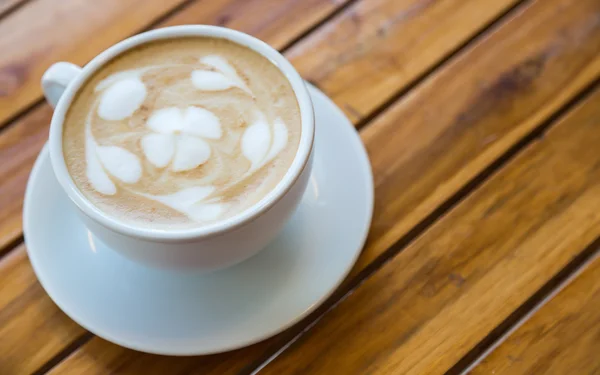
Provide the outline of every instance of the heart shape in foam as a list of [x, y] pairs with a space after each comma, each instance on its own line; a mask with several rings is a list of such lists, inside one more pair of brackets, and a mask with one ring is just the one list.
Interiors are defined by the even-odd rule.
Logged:
[[220, 120], [211, 112], [203, 108], [190, 106], [184, 110], [174, 107], [163, 108], [154, 112], [147, 122], [147, 126], [154, 131], [142, 138], [141, 143], [144, 154], [153, 165], [159, 168], [163, 168], [170, 164], [173, 171], [180, 172], [194, 169], [203, 164], [210, 158], [211, 152], [210, 145], [202, 138], [215, 139], [220, 139], [222, 135]]

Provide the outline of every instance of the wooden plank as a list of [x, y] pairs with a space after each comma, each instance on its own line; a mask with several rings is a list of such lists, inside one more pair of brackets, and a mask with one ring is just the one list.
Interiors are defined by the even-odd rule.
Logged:
[[[111, 0], [99, 2], [92, 2], [81, 0], [69, 0], [57, 2], [53, 0], [38, 0], [25, 6], [0, 24], [0, 35], [10, 33], [11, 37], [0, 40], [0, 50], [11, 51], [0, 56], [0, 125], [42, 97], [39, 82], [42, 74], [52, 62], [66, 60], [81, 65], [114, 43], [142, 29], [165, 12], [190, 0]], [[292, 0], [279, 1], [273, 0], [227, 0], [223, 1], [196, 1], [161, 25], [166, 26], [186, 24], [216, 24], [239, 29], [270, 40], [279, 48], [344, 4], [347, 0], [311, 0], [300, 2]], [[56, 28], [58, 22], [62, 27]]]
[[[362, 135], [369, 152], [376, 179], [376, 211], [370, 239], [353, 274], [363, 269], [470, 180], [568, 101], [592, 80], [600, 75], [600, 57], [598, 51], [600, 36], [599, 26], [589, 27], [597, 12], [597, 4], [592, 0], [581, 1], [565, 10], [568, 0], [553, 0], [532, 4], [503, 23], [502, 27], [489, 33], [473, 47], [460, 55], [364, 129]], [[82, 369], [86, 371], [118, 369], [128, 373], [132, 352], [97, 339], [93, 339], [57, 368], [55, 373], [76, 373]], [[265, 359], [284, 344], [289, 334], [278, 337], [231, 354], [227, 358], [230, 372], [220, 368], [218, 373], [235, 373], [240, 369], [254, 366], [257, 358]], [[209, 359], [201, 356], [194, 364], [196, 369], [210, 373]], [[166, 358], [143, 357], [149, 369]], [[181, 368], [178, 358], [169, 362], [176, 372]], [[540, 67], [531, 70], [537, 60]]]
[[260, 374], [441, 374], [447, 371], [472, 348], [600, 235], [600, 155], [597, 151], [600, 140], [600, 88], [580, 106], [503, 169], [438, 223], [355, 290], [352, 294], [286, 351], [263, 369]]
[[140, 31], [155, 19], [171, 9], [183, 3], [186, 0], [107, 0], [99, 2], [93, 2], [82, 0], [36, 0], [28, 3], [0, 22], [0, 35], [9, 36], [0, 39], [0, 50], [5, 52], [0, 55], [0, 125], [41, 98], [40, 78], [47, 67], [56, 61], [68, 60], [77, 64], [83, 64], [104, 49], [133, 33]]
[[[247, 364], [241, 361], [236, 361], [238, 351], [199, 357], [173, 357], [153, 355], [129, 350], [124, 351], [122, 348], [95, 337], [87, 346], [88, 350], [84, 352], [78, 351], [76, 355], [69, 357], [67, 366], [60, 365], [52, 369], [48, 374], [101, 375], [116, 373], [124, 375], [135, 375], [139, 374], [152, 375], [177, 374], [202, 375], [212, 374], [225, 375], [235, 375], [248, 372]], [[261, 351], [257, 350], [254, 355], [259, 356]], [[246, 353], [248, 349], [243, 351]]]
[[306, 38], [288, 53], [294, 64], [304, 77], [318, 84], [345, 112], [354, 123], [359, 122], [405, 87], [417, 77], [425, 72], [503, 12], [518, 2], [514, 0], [445, 0], [441, 1], [427, 0], [370, 0], [356, 3], [315, 33]]
[[282, 49], [333, 13], [350, 1], [348, 0], [222, 0], [213, 2], [200, 1], [190, 5], [185, 12], [180, 12], [163, 24], [167, 26], [189, 24], [213, 24], [242, 31], [266, 41], [275, 48]]
[[361, 133], [367, 147], [373, 169], [376, 189], [375, 214], [367, 245], [355, 269], [362, 269], [430, 215], [435, 209], [496, 160], [527, 134], [541, 124], [591, 82], [600, 76], [600, 3], [594, 0], [583, 0], [574, 4], [569, 0], [537, 1], [518, 11], [503, 24], [487, 33], [470, 49], [448, 63], [446, 67], [414, 90], [378, 118]]
[[0, 354], [0, 367], [2, 374], [23, 374], [32, 373], [45, 363], [64, 347], [64, 342], [80, 335], [86, 332], [82, 328], [72, 321], [53, 304], [37, 281], [27, 258], [24, 246], [21, 246], [4, 258], [0, 264]]
[[0, 250], [13, 242], [22, 235], [22, 213], [23, 199], [29, 174], [39, 151], [48, 138], [49, 121], [53, 110], [47, 105], [43, 105], [33, 111], [18, 122], [0, 133], [0, 176], [2, 176], [0, 183], [0, 237]]
[[470, 374], [508, 374], [512, 375], [525, 374], [600, 374], [600, 292], [600, 257], [597, 257], [584, 271], [563, 290], [546, 304], [512, 334], [474, 369]]

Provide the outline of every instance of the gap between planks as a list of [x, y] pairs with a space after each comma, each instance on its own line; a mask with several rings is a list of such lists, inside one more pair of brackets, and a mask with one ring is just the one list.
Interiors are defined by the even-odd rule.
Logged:
[[24, 242], [24, 238], [22, 233], [21, 235], [16, 238], [12, 241], [8, 243], [5, 247], [0, 249], [0, 262], [2, 261], [3, 257], [7, 255]]
[[[521, 325], [542, 306], [546, 303], [587, 266], [594, 258], [600, 254], [600, 236], [587, 246], [560, 271], [556, 274], [476, 345], [452, 367], [447, 371], [445, 375], [454, 375], [468, 373], [515, 330]], [[543, 137], [550, 127], [580, 102], [600, 88], [600, 76], [596, 79], [556, 112], [542, 125], [534, 130], [528, 137], [532, 137], [530, 143]]]
[[470, 45], [475, 43], [482, 37], [500, 26], [501, 21], [510, 14], [518, 12], [518, 10], [527, 6], [535, 0], [520, 0], [508, 8], [478, 30], [469, 38], [445, 55], [441, 57], [439, 61], [407, 84], [404, 88], [394, 94], [362, 119], [356, 124], [356, 128], [360, 131], [405, 95], [426, 80], [429, 76], [458, 55]]
[[[468, 374], [473, 370], [498, 347], [504, 343], [508, 338], [532, 317], [550, 301], [584, 272], [593, 262], [600, 258], [600, 237], [598, 237], [559, 272], [555, 275], [531, 297], [493, 331], [494, 332], [504, 325], [508, 321], [512, 319], [514, 314], [521, 310], [525, 311], [525, 314], [520, 317], [516, 317], [517, 321], [507, 327], [499, 334], [499, 338], [492, 342], [487, 347], [476, 350], [480, 344], [479, 344], [456, 364], [446, 372], [446, 375], [452, 375], [457, 374], [464, 375]], [[527, 309], [526, 305], [534, 305]], [[482, 343], [488, 338], [486, 336]], [[476, 351], [476, 353], [470, 353]]]
[[33, 371], [32, 375], [40, 375], [48, 373], [51, 369], [68, 357], [72, 353], [92, 339], [95, 335], [88, 331], [86, 331], [78, 337], [72, 342], [44, 364], [34, 372]]
[[[329, 306], [308, 325], [282, 346], [259, 363], [248, 374], [255, 375], [286, 350], [296, 341], [321, 320], [323, 316], [334, 309], [337, 305], [348, 297], [375, 273], [394, 258], [414, 240], [435, 224], [471, 194], [529, 146], [543, 137], [548, 130], [581, 101], [593, 93], [596, 89], [600, 89], [600, 77], [597, 77], [582, 90], [557, 110], [545, 121], [535, 128], [512, 146], [508, 150], [444, 202], [360, 272], [355, 277], [348, 285], [344, 293], [335, 293], [323, 305]], [[503, 322], [490, 333], [450, 369], [445, 374], [450, 375], [460, 374], [483, 355], [488, 353], [494, 344], [505, 336], [508, 331], [526, 317], [549, 295], [559, 286], [590, 261], [600, 250], [600, 237], [589, 245], [563, 269], [555, 275]]]
[[[315, 31], [330, 21], [335, 18], [344, 11], [356, 3], [362, 0], [349, 0], [344, 4], [333, 11], [319, 22], [313, 25], [305, 30], [295, 37], [293, 38], [280, 49], [280, 52], [282, 55], [288, 50], [296, 44]], [[313, 82], [309, 82], [321, 90], [320, 87]]]

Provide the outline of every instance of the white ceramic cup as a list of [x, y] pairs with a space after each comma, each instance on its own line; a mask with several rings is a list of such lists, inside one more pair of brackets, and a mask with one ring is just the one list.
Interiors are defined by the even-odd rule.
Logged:
[[[82, 68], [70, 63], [60, 62], [53, 65], [45, 73], [42, 79], [42, 86], [48, 102], [55, 107], [50, 129], [49, 147], [52, 166], [57, 179], [68, 196], [78, 209], [87, 228], [99, 239], [115, 250], [130, 258], [149, 265], [171, 268], [188, 268], [210, 270], [226, 267], [245, 260], [260, 251], [279, 233], [299, 203], [306, 188], [311, 169], [314, 133], [314, 114], [312, 104], [304, 82], [292, 66], [282, 55], [262, 41], [241, 32], [219, 27], [200, 25], [188, 25], [165, 28], [146, 32], [127, 39], [107, 49]], [[194, 229], [152, 229], [148, 227], [138, 227], [118, 220], [104, 213], [91, 203], [77, 188], [68, 172], [63, 155], [62, 136], [65, 115], [76, 93], [95, 72], [112, 59], [125, 51], [148, 42], [164, 39], [195, 36], [224, 38], [249, 48], [261, 54], [277, 66], [290, 82], [299, 104], [302, 125], [300, 141], [296, 155], [288, 171], [274, 189], [255, 205], [228, 219]]]

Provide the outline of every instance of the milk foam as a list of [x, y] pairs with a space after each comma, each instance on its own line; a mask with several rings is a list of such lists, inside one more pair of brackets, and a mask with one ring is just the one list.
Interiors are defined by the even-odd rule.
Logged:
[[122, 120], [132, 115], [141, 105], [145, 98], [147, 93], [146, 88], [139, 78], [126, 78], [117, 81], [109, 87], [104, 92], [101, 98], [98, 108], [98, 115], [105, 120]]
[[91, 134], [91, 129], [86, 125], [86, 129], [85, 150], [87, 170], [86, 173], [87, 178], [95, 190], [104, 195], [114, 195], [117, 191], [116, 187], [104, 170], [97, 156], [97, 145]]
[[[294, 132], [293, 148], [297, 147], [299, 128], [299, 114], [295, 118], [277, 110], [282, 100], [279, 93], [284, 92], [295, 101], [291, 88], [281, 73], [265, 83], [248, 81], [248, 77], [254, 75], [250, 66], [245, 70], [243, 64], [249, 58], [234, 60], [226, 52], [222, 55], [215, 53], [202, 53], [193, 58], [187, 55], [178, 60], [166, 61], [148, 59], [150, 63], [129, 69], [111, 71], [109, 75], [96, 80], [90, 91], [84, 127], [85, 182], [98, 196], [97, 200], [106, 208], [110, 208], [111, 199], [117, 199], [114, 204], [126, 214], [135, 216], [136, 208], [149, 213], [148, 220], [155, 221], [162, 218], [151, 216], [155, 209], [149, 202], [157, 202], [156, 210], [164, 214], [166, 208], [173, 210], [166, 218], [184, 215], [190, 222], [203, 223], [217, 220], [235, 213], [232, 207], [243, 207], [242, 201], [253, 202], [266, 193], [282, 172], [273, 177], [263, 169], [278, 159], [278, 155], [290, 147], [290, 127], [284, 117], [293, 122]], [[289, 163], [294, 152], [286, 152], [285, 161]], [[130, 205], [139, 197], [141, 206]], [[77, 184], [77, 173], [71, 172]]]
[[145, 155], [152, 164], [159, 168], [167, 166], [172, 160], [171, 169], [177, 172], [193, 169], [205, 163], [211, 155], [210, 145], [201, 138], [218, 139], [223, 135], [219, 119], [211, 112], [199, 107], [190, 106], [184, 111], [174, 107], [165, 108], [155, 111], [148, 120], [147, 126], [155, 132], [147, 135], [142, 139], [142, 146]]
[[211, 91], [216, 90], [223, 90], [232, 87], [237, 87], [243, 90], [249, 94], [254, 95], [239, 76], [234, 68], [222, 57], [215, 55], [201, 57], [200, 62], [214, 69], [214, 71], [200, 70], [196, 70], [192, 72], [192, 81], [195, 87], [201, 90], [207, 90]]
[[[141, 141], [142, 150], [148, 161], [158, 168], [170, 167], [175, 173], [194, 169], [207, 162], [211, 155], [211, 146], [202, 138], [219, 139], [223, 135], [219, 118], [212, 112], [198, 106], [188, 106], [185, 110], [175, 107], [169, 107], [158, 109], [151, 114], [145, 125], [154, 132], [144, 136]], [[111, 84], [103, 90], [97, 110], [98, 116], [105, 120], [124, 120], [133, 114], [142, 104], [147, 92], [146, 87], [139, 77], [132, 76], [131, 72], [119, 72], [105, 79]], [[271, 126], [267, 123], [265, 115], [257, 110], [255, 115], [256, 121], [243, 132], [241, 146], [243, 155], [251, 162], [250, 173], [258, 169], [268, 160], [267, 154], [271, 160], [284, 148], [287, 141], [287, 129], [281, 119], [277, 119], [275, 130], [278, 142], [272, 144]], [[165, 196], [156, 196], [140, 193], [144, 197], [156, 200], [186, 215], [192, 220], [213, 220], [222, 210], [222, 205], [217, 204], [205, 205], [198, 204], [204, 197], [203, 192], [212, 191], [213, 187], [203, 186], [186, 188]], [[95, 140], [85, 147], [93, 148], [102, 165], [108, 174], [127, 184], [135, 183], [140, 179], [142, 172], [141, 163], [135, 155], [125, 149], [115, 146], [98, 146]], [[223, 90], [233, 87], [239, 88], [253, 96], [233, 68], [221, 57], [212, 55], [204, 57], [200, 61], [220, 71], [193, 70], [190, 78], [193, 85], [199, 90]], [[108, 185], [106, 173], [99, 168], [97, 162], [88, 163], [87, 175], [92, 177], [90, 183], [98, 193], [111, 195], [117, 193], [114, 184]], [[102, 85], [97, 85], [95, 91], [102, 91]], [[88, 135], [93, 138], [91, 130]]]
[[190, 218], [199, 222], [207, 221], [216, 219], [223, 211], [225, 205], [217, 203], [202, 203], [200, 202], [215, 191], [214, 187], [210, 186], [200, 186], [183, 189], [171, 194], [162, 196], [157, 196], [142, 194], [146, 197], [160, 202], [174, 209], [186, 214]]

